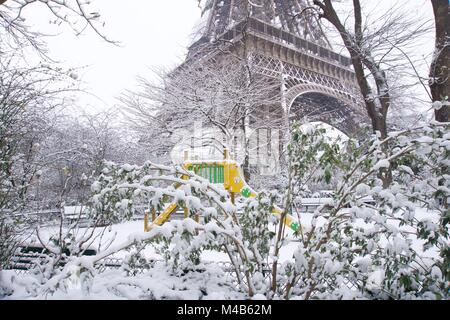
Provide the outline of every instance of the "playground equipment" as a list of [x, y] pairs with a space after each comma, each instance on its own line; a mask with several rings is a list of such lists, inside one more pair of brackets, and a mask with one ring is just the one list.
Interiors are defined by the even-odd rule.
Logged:
[[[224, 188], [230, 193], [232, 203], [235, 203], [235, 195], [239, 194], [245, 198], [256, 198], [258, 195], [245, 181], [239, 165], [235, 160], [230, 160], [228, 150], [224, 149], [224, 159], [221, 161], [211, 161], [189, 160], [185, 151], [185, 160], [182, 166], [185, 170], [191, 171], [200, 176], [207, 179], [212, 183], [219, 184], [223, 184]], [[172, 203], [167, 206], [163, 212], [157, 215], [154, 209], [151, 213], [152, 217], [152, 224], [149, 224], [149, 214], [147, 211], [144, 216], [144, 231], [150, 231], [153, 225], [161, 225], [167, 221], [173, 213], [177, 211], [178, 207], [177, 203]], [[286, 215], [283, 222], [294, 231], [298, 231], [299, 225], [291, 215]], [[283, 210], [276, 205], [271, 213], [281, 218]], [[184, 213], [185, 219], [188, 215], [187, 208], [184, 208]], [[198, 215], [196, 219], [198, 222]]]

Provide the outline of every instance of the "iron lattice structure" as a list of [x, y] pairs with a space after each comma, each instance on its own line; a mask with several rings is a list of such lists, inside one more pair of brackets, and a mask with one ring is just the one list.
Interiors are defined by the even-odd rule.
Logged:
[[217, 37], [231, 27], [235, 23], [244, 20], [249, 17], [257, 19], [285, 30], [300, 36], [304, 39], [315, 42], [324, 46], [330, 46], [325, 34], [323, 31], [316, 15], [307, 10], [312, 7], [307, 0], [244, 0], [209, 0], [205, 2], [203, 14], [207, 14], [208, 18], [205, 33], [208, 38], [213, 38]]

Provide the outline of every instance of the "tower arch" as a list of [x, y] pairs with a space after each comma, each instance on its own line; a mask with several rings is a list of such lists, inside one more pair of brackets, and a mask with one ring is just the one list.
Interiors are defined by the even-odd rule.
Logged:
[[288, 89], [285, 95], [287, 109], [286, 111], [290, 121], [296, 120], [302, 122], [323, 122], [336, 128], [351, 137], [356, 137], [363, 129], [364, 125], [368, 123], [367, 117], [353, 97], [345, 92], [340, 92], [334, 89], [317, 84], [310, 83], [306, 84], [299, 84]]

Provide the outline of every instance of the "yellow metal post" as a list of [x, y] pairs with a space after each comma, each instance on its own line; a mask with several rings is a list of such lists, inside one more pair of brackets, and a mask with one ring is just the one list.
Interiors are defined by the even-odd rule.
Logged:
[[152, 216], [152, 222], [156, 219], [156, 215], [155, 208], [152, 208], [151, 212]]
[[198, 224], [199, 222], [200, 218], [199, 220], [199, 215], [197, 214], [195, 214], [194, 219]]
[[229, 158], [229, 150], [225, 148], [224, 151], [224, 160], [230, 159]]
[[235, 204], [235, 193], [234, 192], [230, 192], [230, 195], [232, 204]]
[[144, 231], [147, 232], [149, 231], [148, 216], [148, 211], [145, 211], [144, 216]]
[[189, 213], [188, 212], [188, 208], [186, 207], [184, 207], [184, 217], [185, 219], [188, 218]]

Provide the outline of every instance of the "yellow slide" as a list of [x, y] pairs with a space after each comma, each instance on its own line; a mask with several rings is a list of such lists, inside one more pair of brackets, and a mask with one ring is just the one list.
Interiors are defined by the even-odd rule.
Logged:
[[160, 225], [164, 224], [177, 209], [178, 205], [174, 203], [172, 203], [152, 222], [158, 225]]

